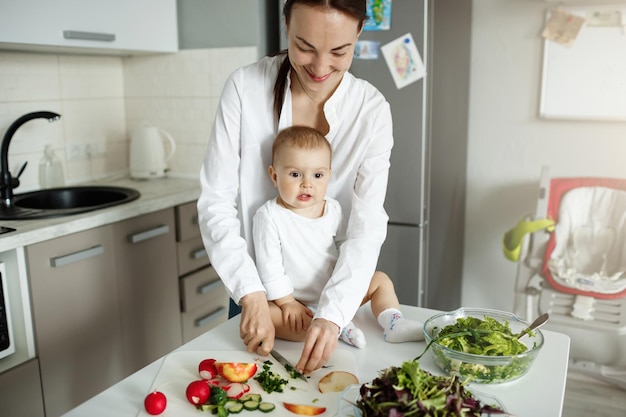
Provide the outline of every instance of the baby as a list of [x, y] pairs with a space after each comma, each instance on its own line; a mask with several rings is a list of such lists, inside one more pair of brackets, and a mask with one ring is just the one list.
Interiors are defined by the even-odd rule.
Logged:
[[[272, 150], [272, 163], [269, 169], [269, 174], [279, 194], [258, 209], [253, 220], [253, 235], [257, 267], [270, 303], [270, 310], [277, 337], [289, 340], [303, 341], [321, 295], [332, 274], [342, 243], [340, 236], [343, 221], [340, 203], [326, 195], [331, 173], [332, 148], [325, 137], [315, 129], [302, 126], [293, 126], [280, 132], [276, 138]], [[372, 312], [383, 329], [384, 339], [389, 342], [399, 342], [423, 340], [422, 324], [404, 318], [391, 280], [384, 272], [376, 271], [371, 279], [368, 290], [363, 299], [362, 304], [370, 301]], [[358, 348], [367, 346], [364, 333], [351, 322], [340, 331], [339, 339]]]

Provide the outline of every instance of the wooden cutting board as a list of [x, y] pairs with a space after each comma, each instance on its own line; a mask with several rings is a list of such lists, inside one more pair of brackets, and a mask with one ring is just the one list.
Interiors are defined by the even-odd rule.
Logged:
[[[326, 407], [326, 411], [318, 417], [334, 417], [339, 407], [339, 403], [342, 393], [320, 393], [317, 388], [319, 380], [329, 372], [338, 370], [351, 372], [358, 378], [355, 359], [351, 352], [337, 349], [327, 364], [328, 368], [323, 368], [309, 375], [308, 382], [290, 378], [284, 368], [275, 360], [271, 356], [263, 357], [243, 351], [185, 351], [173, 352], [166, 357], [151, 387], [151, 391], [157, 390], [163, 392], [167, 398], [167, 409], [159, 416], [166, 417], [213, 417], [212, 413], [199, 411], [186, 398], [185, 391], [189, 383], [200, 378], [198, 372], [198, 364], [204, 359], [212, 358], [224, 362], [256, 362], [258, 367], [257, 373], [261, 372], [264, 361], [268, 360], [272, 362], [270, 370], [289, 381], [283, 393], [266, 393], [252, 377], [248, 382], [251, 388], [250, 392], [262, 394], [263, 401], [268, 401], [276, 404], [276, 409], [269, 413], [243, 410], [240, 414], [231, 414], [231, 416], [244, 417], [297, 417], [298, 415], [290, 412], [284, 408], [283, 402], [313, 405], [321, 407]], [[278, 350], [281, 354], [294, 365], [301, 354], [301, 350]], [[142, 408], [138, 413], [138, 417], [147, 417], [151, 416], [143, 409], [143, 399]]]

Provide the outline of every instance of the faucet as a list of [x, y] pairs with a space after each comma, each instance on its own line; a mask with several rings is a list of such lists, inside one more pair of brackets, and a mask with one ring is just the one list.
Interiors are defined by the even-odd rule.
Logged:
[[56, 113], [48, 111], [39, 111], [26, 114], [15, 120], [8, 128], [2, 140], [0, 147], [0, 196], [1, 204], [6, 207], [12, 207], [14, 202], [13, 189], [19, 187], [19, 178], [12, 178], [9, 168], [8, 159], [8, 151], [10, 142], [17, 129], [25, 123], [31, 120], [39, 118], [43, 118], [47, 119], [51, 122], [60, 119], [60, 115]]

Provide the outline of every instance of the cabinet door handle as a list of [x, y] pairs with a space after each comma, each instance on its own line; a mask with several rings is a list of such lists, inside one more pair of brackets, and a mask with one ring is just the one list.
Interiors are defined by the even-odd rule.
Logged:
[[140, 242], [154, 238], [169, 233], [169, 225], [161, 225], [160, 226], [141, 232], [126, 236], [128, 241], [129, 242], [134, 244]]
[[202, 317], [195, 320], [195, 326], [198, 327], [202, 327], [206, 325], [212, 321], [218, 318], [218, 317], [226, 312], [226, 308], [222, 306], [210, 313]]
[[64, 38], [67, 39], [86, 40], [95, 41], [110, 42], [115, 41], [117, 35], [106, 33], [90, 32], [70, 30], [64, 30], [63, 33]]
[[191, 259], [195, 260], [203, 258], [209, 256], [204, 248], [193, 251], [191, 254]]
[[222, 280], [218, 279], [209, 283], [198, 286], [197, 290], [198, 294], [205, 294], [213, 290], [217, 287], [221, 285], [221, 281]]
[[69, 264], [75, 263], [89, 258], [100, 255], [104, 253], [104, 249], [102, 245], [97, 245], [90, 248], [76, 252], [70, 254], [52, 258], [50, 258], [50, 265], [53, 267], [60, 267], [65, 266]]

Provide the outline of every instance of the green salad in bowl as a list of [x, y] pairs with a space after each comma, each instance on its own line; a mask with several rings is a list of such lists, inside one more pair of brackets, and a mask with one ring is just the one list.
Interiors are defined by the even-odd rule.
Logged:
[[544, 342], [543, 334], [538, 329], [518, 338], [522, 331], [531, 324], [511, 313], [495, 310], [476, 308], [462, 308], [454, 311], [438, 314], [428, 319], [424, 324], [424, 334], [433, 360], [443, 371], [477, 383], [501, 383], [514, 380], [526, 374], [530, 369]]

